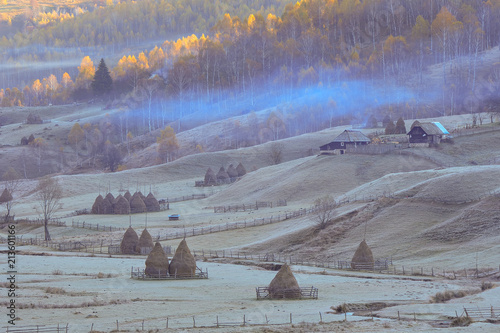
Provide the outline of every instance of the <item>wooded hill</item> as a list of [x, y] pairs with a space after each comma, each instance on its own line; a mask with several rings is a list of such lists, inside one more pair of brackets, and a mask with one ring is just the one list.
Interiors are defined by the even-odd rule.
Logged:
[[[483, 54], [498, 44], [499, 23], [493, 18], [500, 13], [500, 1], [397, 1], [385, 0], [357, 1], [305, 0], [286, 5], [281, 16], [254, 14], [241, 18], [226, 13], [204, 36], [189, 36], [173, 42], [167, 41], [149, 51], [126, 55], [110, 66], [114, 89], [106, 98], [110, 108], [122, 107], [129, 111], [125, 117], [142, 119], [131, 128], [134, 135], [147, 133], [192, 114], [206, 121], [276, 106], [282, 105], [274, 114], [273, 127], [280, 133], [275, 139], [341, 124], [362, 123], [372, 114], [380, 119], [388, 113], [394, 120], [403, 115], [404, 119], [470, 112], [485, 112], [489, 104], [483, 103], [496, 95], [500, 88], [500, 65], [488, 66], [487, 74], [479, 65]], [[166, 23], [173, 9], [179, 18], [191, 12], [207, 17], [216, 17], [209, 8], [195, 1], [172, 5], [162, 1], [142, 1], [121, 4], [100, 9], [33, 33], [31, 38], [49, 44], [59, 39], [58, 34], [70, 45], [77, 45], [78, 33], [86, 26], [85, 39], [92, 35], [93, 44], [107, 43], [102, 31], [107, 31], [108, 41], [112, 43], [115, 34], [134, 34], [134, 38], [147, 38], [141, 31], [161, 34], [167, 26], [178, 31], [187, 30], [195, 18]], [[92, 98], [90, 87], [95, 71], [94, 61], [87, 55], [82, 61], [74, 82], [67, 72], [60, 79], [53, 75], [18, 88], [0, 91], [3, 106], [56, 104]], [[302, 112], [306, 116], [296, 119], [304, 129], [288, 131], [285, 125], [287, 118]], [[137, 18], [152, 17], [151, 22], [137, 22], [126, 13], [137, 5]], [[180, 131], [191, 125], [178, 121], [175, 130]], [[125, 137], [131, 129], [125, 128], [119, 137]], [[52, 38], [39, 37], [50, 33]]]

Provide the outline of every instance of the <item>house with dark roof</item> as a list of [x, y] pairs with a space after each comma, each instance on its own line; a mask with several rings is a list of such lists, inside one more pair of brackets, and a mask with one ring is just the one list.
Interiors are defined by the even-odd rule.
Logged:
[[320, 154], [345, 154], [348, 147], [356, 147], [362, 145], [367, 145], [372, 141], [365, 135], [361, 131], [351, 130], [346, 130], [339, 135], [331, 142], [320, 147]]
[[437, 122], [421, 122], [415, 121], [412, 125], [410, 130], [407, 134], [409, 137], [409, 142], [411, 147], [420, 146], [427, 146], [434, 144], [439, 144], [444, 136], [449, 135], [449, 133], [446, 129], [441, 123]]

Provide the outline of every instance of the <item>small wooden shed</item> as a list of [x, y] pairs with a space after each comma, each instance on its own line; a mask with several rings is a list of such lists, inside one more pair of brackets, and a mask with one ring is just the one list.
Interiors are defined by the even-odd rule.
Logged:
[[339, 135], [331, 142], [320, 147], [320, 154], [345, 154], [348, 146], [356, 147], [360, 145], [366, 145], [371, 142], [370, 138], [369, 138], [360, 131], [352, 130], [346, 130]]

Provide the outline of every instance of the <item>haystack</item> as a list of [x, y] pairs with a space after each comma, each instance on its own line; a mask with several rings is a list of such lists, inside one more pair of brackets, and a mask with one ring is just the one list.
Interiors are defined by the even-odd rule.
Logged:
[[233, 165], [234, 164], [230, 164], [226, 172], [228, 172], [227, 173], [229, 177], [232, 181], [238, 178], [238, 173], [236, 169]]
[[110, 193], [109, 193], [104, 197], [106, 198], [111, 202], [109, 203], [113, 203], [115, 201], [115, 197]]
[[0, 197], [0, 204], [8, 202], [12, 200], [13, 198], [10, 192], [5, 188]]
[[228, 183], [229, 181], [229, 176], [227, 172], [225, 171], [224, 167], [221, 167], [218, 172], [216, 178], [218, 183]]
[[160, 207], [159, 203], [152, 193], [150, 192], [144, 201], [145, 204], [147, 208], [147, 211], [150, 212], [160, 211]]
[[278, 272], [274, 278], [271, 282], [268, 288], [269, 294], [271, 298], [299, 298], [301, 295], [301, 291], [297, 281], [292, 272], [289, 266], [285, 263]]
[[241, 177], [245, 175], [246, 174], [246, 170], [242, 164], [241, 161], [236, 168], [236, 170], [238, 173], [238, 177]]
[[100, 206], [103, 199], [102, 195], [99, 194], [96, 198], [94, 203], [92, 207], [91, 213], [94, 214], [100, 214]]
[[112, 204], [106, 196], [101, 202], [99, 206], [99, 214], [113, 214], [113, 206]]
[[146, 212], [147, 210], [147, 208], [143, 200], [140, 195], [135, 195], [135, 193], [130, 202], [130, 209], [132, 213], [139, 213]]
[[138, 236], [134, 229], [130, 226], [126, 231], [123, 237], [122, 241], [120, 245], [121, 253], [124, 254], [137, 254], [136, 250], [139, 240]]
[[113, 210], [114, 214], [129, 214], [130, 212], [130, 205], [128, 201], [125, 197], [120, 194], [115, 200], [115, 201], [113, 205]]
[[184, 277], [188, 277], [195, 276], [196, 270], [196, 262], [194, 257], [191, 253], [188, 247], [185, 239], [183, 239], [179, 245], [173, 257], [169, 266], [169, 274], [173, 276]]
[[141, 193], [143, 192], [139, 191], [136, 191], [138, 192], [135, 192], [133, 196], [140, 196], [143, 201], [147, 198]]
[[209, 167], [205, 175], [204, 181], [204, 185], [207, 186], [211, 185], [215, 185], [217, 184], [217, 180], [215, 172]]
[[351, 264], [351, 268], [356, 269], [373, 269], [374, 265], [374, 260], [372, 252], [365, 240], [363, 240], [358, 247], [352, 259]]
[[145, 274], [149, 276], [166, 276], [168, 272], [169, 267], [169, 263], [168, 258], [161, 245], [159, 242], [156, 242], [153, 249], [148, 256], [146, 260], [146, 265]]
[[130, 202], [131, 197], [132, 197], [131, 193], [127, 190], [123, 196]]
[[137, 247], [136, 248], [136, 252], [142, 254], [141, 248], [142, 249], [143, 248], [147, 249], [146, 248], [152, 249], [154, 245], [152, 237], [148, 231], [146, 230], [148, 229], [144, 229], [138, 241]]

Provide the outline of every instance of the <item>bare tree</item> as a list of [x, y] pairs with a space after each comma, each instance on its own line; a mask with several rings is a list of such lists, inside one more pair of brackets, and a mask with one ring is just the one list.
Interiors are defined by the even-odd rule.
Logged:
[[[9, 167], [2, 176], [2, 178], [5, 182], [5, 187], [11, 196], [13, 197], [16, 190], [19, 185], [21, 176], [13, 167]], [[5, 203], [6, 211], [5, 218], [5, 222], [8, 222], [10, 218], [10, 214], [15, 203], [15, 201], [13, 198]]]
[[37, 186], [36, 191], [35, 197], [41, 210], [39, 213], [43, 216], [44, 222], [45, 237], [45, 241], [50, 241], [51, 239], [48, 228], [48, 221], [52, 218], [54, 213], [58, 210], [62, 208], [62, 204], [59, 202], [62, 197], [62, 189], [56, 178], [45, 177], [40, 179]]
[[281, 163], [283, 159], [284, 144], [275, 142], [271, 144], [268, 154], [268, 158], [270, 163], [276, 165]]
[[319, 229], [324, 229], [332, 221], [337, 204], [335, 200], [329, 195], [319, 198], [314, 201], [315, 209], [315, 218], [317, 225]]

